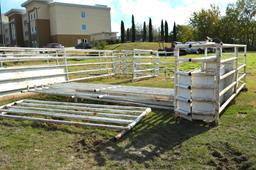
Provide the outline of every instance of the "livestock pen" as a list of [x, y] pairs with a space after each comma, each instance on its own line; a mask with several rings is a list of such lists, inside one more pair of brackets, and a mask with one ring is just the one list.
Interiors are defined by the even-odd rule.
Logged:
[[[207, 42], [193, 45], [181, 44], [177, 45], [174, 52], [174, 56], [166, 57], [161, 57], [160, 52], [151, 50], [112, 51], [106, 50], [77, 50], [67, 49], [65, 50], [17, 48], [1, 48], [2, 56], [0, 60], [2, 68], [0, 69], [1, 81], [1, 95], [10, 95], [16, 92], [33, 92], [67, 97], [74, 99], [77, 103], [79, 100], [102, 101], [122, 105], [126, 105], [135, 112], [137, 110], [147, 110], [148, 114], [150, 108], [164, 109], [175, 112], [177, 116], [191, 120], [199, 120], [218, 123], [219, 115], [238, 94], [241, 90], [246, 88], [246, 45], [224, 44], [219, 44]], [[14, 107], [14, 105], [23, 105], [23, 101], [1, 106], [1, 117], [21, 119], [29, 118], [29, 120], [39, 121], [39, 118], [34, 118], [33, 116], [50, 116], [60, 118], [74, 118], [93, 122], [90, 125], [100, 126], [94, 122], [104, 121], [103, 127], [112, 127], [121, 122], [126, 125], [137, 124], [146, 114], [134, 119], [135, 124], [122, 118], [112, 115], [116, 119], [102, 118], [103, 114], [98, 118], [98, 112], [105, 109], [95, 109], [97, 114], [92, 114], [92, 117], [72, 116], [76, 104], [70, 103], [75, 106], [70, 108], [62, 107], [58, 111], [50, 110], [46, 110], [47, 105], [52, 101], [47, 101], [46, 105], [39, 110], [32, 107], [38, 106], [38, 101], [31, 101], [29, 106], [22, 111]], [[134, 82], [158, 76], [164, 77], [165, 81], [169, 81], [173, 88], [137, 87], [121, 85], [99, 84], [92, 84], [88, 82], [93, 79], [112, 77], [127, 77], [130, 81]], [[179, 50], [185, 48], [201, 48], [205, 50], [204, 56], [179, 56]], [[40, 119], [40, 121], [55, 122], [51, 119]], [[9, 116], [10, 113], [23, 115], [19, 117], [16, 115]], [[213, 49], [214, 53], [208, 53], [209, 48]], [[109, 111], [110, 114], [116, 113], [115, 109]], [[69, 124], [80, 124], [76, 122], [74, 122], [69, 121]], [[69, 116], [61, 113], [69, 111]], [[46, 114], [41, 112], [50, 112], [55, 114]], [[24, 117], [24, 113], [33, 117]], [[114, 125], [104, 124], [108, 122], [114, 123]], [[95, 107], [103, 108], [101, 105]], [[135, 105], [135, 108], [129, 105]]]

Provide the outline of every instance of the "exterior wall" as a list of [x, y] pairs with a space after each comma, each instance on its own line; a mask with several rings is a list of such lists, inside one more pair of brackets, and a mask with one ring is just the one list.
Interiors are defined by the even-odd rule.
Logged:
[[3, 31], [4, 35], [4, 44], [8, 46], [11, 44], [10, 35], [9, 23], [5, 23], [3, 26], [4, 30], [3, 28], [4, 33]]
[[49, 6], [47, 1], [33, 1], [26, 5], [27, 14], [28, 22], [28, 26], [29, 38], [28, 42], [30, 42], [30, 46], [37, 47], [42, 47], [48, 43], [50, 42], [50, 24], [49, 17], [50, 19], [49, 12]]
[[[11, 33], [11, 45], [15, 45], [23, 47], [24, 45], [23, 32], [22, 15], [20, 14], [13, 14], [9, 16], [7, 17], [9, 17]], [[12, 36], [12, 32], [13, 30], [15, 31], [15, 37]], [[13, 29], [13, 25], [14, 27], [14, 29]]]
[[8, 17], [7, 17], [4, 15], [2, 15], [1, 25], [0, 30], [0, 39], [1, 37], [0, 42], [1, 42], [0, 45], [3, 45], [1, 44], [5, 45], [9, 44], [9, 24]]
[[46, 19], [45, 20], [43, 19], [37, 19], [36, 22], [37, 34], [40, 48], [41, 47], [42, 47], [46, 45], [46, 44], [50, 42], [51, 37], [50, 36], [50, 21]]
[[[111, 20], [110, 11], [111, 9], [105, 6], [92, 6], [71, 4], [56, 2], [51, 1], [53, 0], [28, 0], [21, 5], [26, 8], [26, 13], [21, 12], [17, 14], [12, 11], [9, 12], [9, 19], [14, 21], [10, 23], [10, 27], [9, 31], [11, 32], [13, 27], [11, 23], [15, 24], [15, 33], [13, 37], [16, 38], [12, 41], [11, 45], [39, 47], [42, 47], [51, 42], [55, 42], [60, 43], [66, 46], [72, 46], [76, 45], [79, 39], [86, 39], [90, 40], [90, 36], [94, 36], [94, 40], [100, 40], [115, 39], [115, 34], [111, 34]], [[9, 39], [12, 40], [12, 33], [9, 34]]]
[[29, 3], [26, 7], [27, 12], [29, 13], [33, 13], [34, 16], [35, 14], [35, 18], [40, 19], [48, 19], [50, 18], [49, 13], [49, 6], [47, 2], [35, 2], [37, 1]]
[[22, 17], [23, 31], [23, 33], [24, 41], [28, 41], [29, 39], [29, 33], [28, 22], [28, 18], [27, 14], [24, 14]]
[[[54, 35], [87, 35], [102, 32], [111, 32], [111, 23], [110, 8], [102, 7], [84, 6], [59, 3], [53, 3], [51, 4], [50, 5], [50, 16], [51, 34]], [[86, 29], [84, 30], [82, 29], [82, 25], [85, 25]], [[85, 16], [83, 19], [82, 15], [82, 12], [84, 12]]]
[[85, 39], [90, 40], [90, 36], [86, 35], [55, 35], [51, 36], [52, 43], [53, 42], [59, 43], [65, 46], [66, 47], [71, 47], [75, 46], [78, 42], [78, 40]]

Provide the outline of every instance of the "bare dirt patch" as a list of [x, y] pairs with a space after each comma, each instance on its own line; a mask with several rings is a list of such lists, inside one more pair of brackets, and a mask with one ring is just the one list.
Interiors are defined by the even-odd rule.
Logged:
[[252, 163], [250, 162], [248, 157], [244, 154], [235, 148], [230, 145], [229, 143], [225, 142], [221, 142], [219, 143], [214, 144], [210, 144], [209, 143], [208, 148], [212, 156], [212, 158], [208, 163], [208, 165], [213, 166], [217, 169], [241, 169], [239, 170], [249, 169], [252, 167]]

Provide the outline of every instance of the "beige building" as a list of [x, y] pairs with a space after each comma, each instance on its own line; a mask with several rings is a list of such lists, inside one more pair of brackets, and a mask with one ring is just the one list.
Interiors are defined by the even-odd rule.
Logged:
[[[54, 2], [51, 0], [26, 0], [22, 5], [26, 10], [25, 14], [21, 14], [23, 38], [24, 44], [27, 46], [41, 47], [51, 42], [61, 43], [65, 46], [74, 46], [79, 42], [84, 39], [91, 40], [111, 40], [116, 39], [116, 33], [111, 32], [111, 17], [110, 13], [111, 9], [109, 7], [102, 5], [97, 5], [93, 6], [72, 4], [56, 2]], [[7, 12], [9, 19], [12, 14], [12, 11]]]
[[2, 45], [6, 44], [10, 44], [10, 33], [9, 24], [8, 24], [9, 22], [8, 17], [4, 15], [2, 15], [1, 22], [0, 32], [1, 36], [0, 34], [1, 41], [0, 39], [1, 43], [0, 44]]

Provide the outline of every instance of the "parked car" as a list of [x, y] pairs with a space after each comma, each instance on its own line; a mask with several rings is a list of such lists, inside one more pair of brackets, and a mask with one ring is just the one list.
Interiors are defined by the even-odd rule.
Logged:
[[49, 43], [45, 46], [43, 47], [46, 48], [63, 48], [65, 47], [61, 44], [57, 43]]
[[[186, 54], [200, 54], [204, 53], [204, 49], [198, 48], [188, 48], [184, 50], [188, 53]], [[197, 41], [199, 42], [193, 41], [189, 41], [191, 42], [187, 42], [184, 44], [188, 44], [193, 46], [193, 44], [201, 44], [205, 42]]]
[[75, 46], [75, 49], [91, 49], [92, 47], [92, 45], [88, 42], [82, 42], [78, 44]]
[[189, 49], [185, 49], [185, 50], [187, 53], [188, 54], [198, 54], [202, 53], [201, 49], [187, 48]]
[[[162, 49], [163, 48], [159, 48], [158, 51], [161, 52], [166, 52], [169, 54], [161, 53], [158, 55], [160, 56], [170, 56], [174, 55], [169, 52], [172, 52], [173, 54], [175, 46], [178, 44], [183, 44], [180, 42], [174, 41], [176, 42], [172, 42], [171, 47], [169, 48], [166, 47]], [[180, 49], [179, 55], [182, 56], [183, 56], [187, 54], [186, 50], [182, 49]]]

